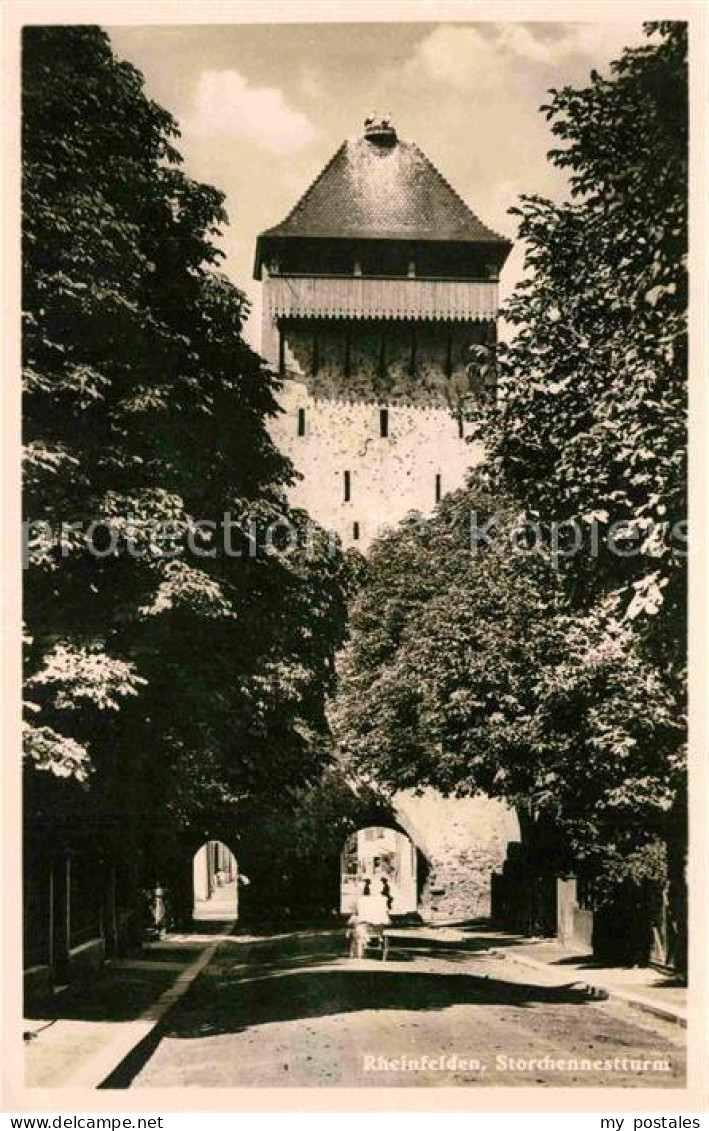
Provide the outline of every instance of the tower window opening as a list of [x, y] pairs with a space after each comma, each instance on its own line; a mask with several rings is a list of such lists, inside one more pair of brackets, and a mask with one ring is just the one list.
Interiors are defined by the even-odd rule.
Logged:
[[457, 421], [458, 425], [458, 432], [459, 438], [464, 438], [464, 419], [462, 411], [458, 413]]
[[306, 435], [306, 412], [305, 408], [301, 407], [298, 410], [298, 422], [297, 433], [300, 438]]
[[389, 410], [385, 407], [380, 410], [380, 434], [382, 438], [387, 438], [389, 434]]
[[345, 470], [343, 474], [344, 501], [348, 503], [351, 499], [351, 474], [349, 470]]
[[316, 376], [318, 374], [319, 366], [319, 342], [317, 330], [313, 331], [312, 344], [311, 367], [312, 376]]
[[360, 525], [358, 521], [353, 522], [353, 530], [352, 535], [354, 541], [358, 541], [360, 537]]
[[387, 373], [387, 361], [386, 338], [385, 330], [382, 330], [380, 342], [380, 346], [378, 368], [378, 375], [381, 380], [386, 379]]
[[435, 502], [438, 503], [441, 501], [442, 491], [441, 474], [437, 473], [435, 477]]

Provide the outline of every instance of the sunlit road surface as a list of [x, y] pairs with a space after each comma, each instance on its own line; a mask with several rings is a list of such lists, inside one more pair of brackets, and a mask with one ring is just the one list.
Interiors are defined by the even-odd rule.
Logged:
[[486, 952], [495, 935], [447, 948], [423, 937], [395, 939], [386, 965], [376, 957], [353, 961], [347, 957], [343, 930], [237, 935], [222, 943], [214, 959], [170, 1017], [160, 1041], [147, 1062], [122, 1083], [133, 1087], [414, 1086], [557, 1086], [676, 1087], [684, 1085], [684, 1031], [617, 1001], [596, 1002], [577, 984], [558, 985], [558, 975], [532, 971]]

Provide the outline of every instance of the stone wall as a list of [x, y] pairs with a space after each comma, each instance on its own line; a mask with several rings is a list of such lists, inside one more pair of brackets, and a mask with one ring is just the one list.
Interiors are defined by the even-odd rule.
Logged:
[[489, 342], [493, 331], [492, 322], [457, 322], [366, 320], [353, 323], [338, 319], [322, 320], [280, 320], [279, 329], [282, 341], [276, 357], [268, 359], [275, 365], [282, 362], [286, 372], [304, 382], [312, 398], [360, 401], [385, 405], [415, 405], [446, 408], [456, 411], [469, 390], [467, 367], [470, 360], [469, 352], [471, 345]]
[[394, 800], [397, 819], [423, 854], [427, 863], [427, 873], [421, 894], [419, 910], [424, 919], [432, 921], [486, 917], [490, 915], [492, 875], [502, 867], [509, 842], [519, 839], [519, 826], [515, 814], [502, 802], [482, 796], [463, 798], [444, 798], [430, 788], [419, 795], [408, 792], [399, 793]]
[[[324, 528], [335, 531], [346, 544], [365, 550], [377, 532], [400, 521], [411, 510], [430, 513], [435, 506], [437, 490], [443, 493], [460, 487], [468, 470], [482, 459], [482, 446], [466, 442], [471, 430], [447, 409], [409, 405], [388, 405], [388, 436], [382, 437], [380, 406], [355, 401], [314, 399], [305, 382], [287, 380], [279, 397], [283, 412], [270, 426], [275, 443], [303, 476], [291, 491], [292, 504], [307, 510]], [[349, 472], [350, 498], [345, 500], [345, 472]], [[305, 434], [299, 435], [299, 422], [304, 422]]]

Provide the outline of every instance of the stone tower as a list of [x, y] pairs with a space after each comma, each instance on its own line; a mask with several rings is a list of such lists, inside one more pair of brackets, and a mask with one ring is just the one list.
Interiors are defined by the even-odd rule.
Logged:
[[[377, 532], [400, 521], [409, 511], [431, 512], [443, 494], [462, 485], [467, 469], [481, 460], [482, 450], [467, 442], [463, 406], [470, 394], [469, 367], [472, 346], [495, 343], [499, 274], [512, 245], [483, 224], [415, 144], [400, 140], [388, 117], [368, 117], [363, 136], [344, 142], [284, 220], [258, 236], [254, 277], [263, 281], [262, 355], [283, 378], [282, 413], [273, 426], [274, 439], [303, 477], [291, 491], [292, 504], [305, 508], [318, 523], [339, 535], [344, 545], [365, 550]], [[490, 875], [503, 861], [507, 841], [516, 837], [516, 821], [503, 806], [483, 798], [447, 801], [429, 792], [428, 797], [397, 796], [401, 824], [425, 852], [431, 869], [425, 909], [433, 916], [486, 914]]]
[[381, 527], [397, 523], [409, 510], [431, 511], [442, 494], [461, 485], [467, 468], [479, 460], [482, 453], [466, 441], [466, 428], [461, 409], [469, 390], [470, 346], [495, 342], [499, 275], [511, 243], [484, 226], [414, 143], [401, 141], [387, 118], [368, 118], [363, 136], [343, 144], [283, 222], [259, 235], [254, 275], [263, 281], [262, 354], [286, 379], [276, 440], [304, 477], [291, 498], [344, 542], [364, 550]]

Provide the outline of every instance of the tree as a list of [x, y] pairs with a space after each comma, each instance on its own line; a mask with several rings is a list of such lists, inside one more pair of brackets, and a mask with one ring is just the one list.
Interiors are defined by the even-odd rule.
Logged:
[[536, 197], [522, 197], [519, 236], [525, 241], [528, 278], [516, 291], [505, 315], [514, 328], [513, 341], [498, 357], [499, 399], [478, 415], [502, 489], [515, 495], [550, 530], [562, 523], [580, 534], [584, 550], [561, 560], [560, 572], [571, 606], [593, 617], [612, 601], [633, 645], [652, 666], [677, 724], [672, 754], [674, 805], [667, 824], [669, 869], [678, 931], [678, 961], [682, 964], [687, 830], [686, 784], [681, 768], [686, 746], [686, 581], [687, 369], [688, 123], [687, 24], [666, 22], [646, 25], [648, 43], [613, 62], [609, 79], [593, 72], [588, 88], [555, 90], [545, 111], [563, 147], [551, 151], [550, 160], [570, 174], [571, 200], [561, 205]]
[[25, 29], [23, 59], [24, 434], [27, 565], [25, 577], [28, 813], [33, 819], [58, 807], [117, 821], [137, 812], [144, 831], [154, 827], [154, 853], [165, 822], [181, 827], [242, 807], [279, 784], [284, 796], [317, 778], [328, 755], [325, 701], [333, 680], [333, 656], [345, 629], [344, 561], [304, 513], [288, 510], [284, 493], [294, 472], [271, 443], [267, 424], [277, 411], [275, 379], [241, 336], [247, 300], [217, 269], [220, 254], [215, 241], [226, 218], [221, 193], [184, 175], [174, 143], [179, 131], [172, 117], [144, 95], [142, 77], [130, 64], [114, 59], [106, 33], [91, 27], [32, 27]]
[[340, 910], [342, 861], [341, 855], [348, 837], [358, 829], [378, 821], [387, 824], [393, 820], [392, 806], [380, 792], [357, 780], [335, 762], [311, 785], [299, 789], [293, 800], [272, 794], [248, 813], [248, 818], [241, 826], [239, 865], [244, 868], [250, 879], [249, 894], [253, 893], [253, 912], [267, 918], [308, 920], [314, 917], [330, 918]]
[[613, 603], [593, 617], [572, 615], [564, 601], [548, 551], [525, 540], [515, 505], [494, 493], [483, 475], [475, 475], [467, 488], [447, 497], [432, 520], [413, 518], [373, 546], [367, 579], [352, 607], [350, 640], [343, 664], [335, 722], [337, 737], [358, 771], [389, 791], [431, 785], [447, 794], [483, 792], [509, 801], [531, 828], [539, 820], [560, 830], [559, 847], [589, 862], [609, 854], [628, 854], [662, 832], [677, 783], [676, 745], [678, 725], [663, 681], [641, 653]]
[[[626, 610], [681, 687], [684, 677], [686, 517], [687, 275], [686, 267], [688, 190], [687, 27], [684, 23], [646, 24], [649, 42], [612, 64], [609, 79], [593, 71], [588, 88], [554, 90], [545, 111], [553, 132], [566, 145], [549, 153], [553, 163], [570, 174], [571, 200], [560, 204], [538, 197], [524, 197], [516, 210], [526, 251], [527, 277], [514, 294], [504, 315], [514, 329], [511, 343], [498, 356], [498, 396], [477, 419], [502, 486], [547, 524], [566, 523], [583, 533], [584, 551], [571, 556], [562, 571], [571, 601], [584, 608], [609, 592], [618, 592]], [[598, 547], [589, 554], [590, 528], [595, 525]]]

